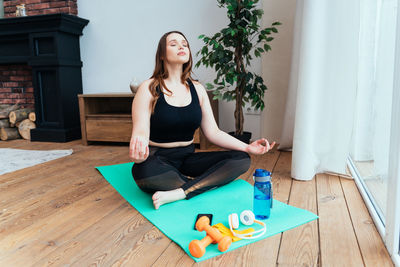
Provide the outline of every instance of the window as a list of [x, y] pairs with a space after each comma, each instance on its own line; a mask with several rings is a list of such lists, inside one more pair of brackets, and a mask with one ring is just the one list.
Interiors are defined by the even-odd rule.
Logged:
[[400, 25], [400, 14], [397, 0], [360, 1], [359, 63], [356, 109], [351, 146], [348, 164], [368, 208], [394, 262], [400, 266], [399, 251], [400, 229]]

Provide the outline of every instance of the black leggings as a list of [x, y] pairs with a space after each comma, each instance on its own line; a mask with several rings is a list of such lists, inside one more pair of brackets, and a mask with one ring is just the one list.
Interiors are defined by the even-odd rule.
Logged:
[[194, 143], [188, 146], [175, 148], [162, 148], [150, 146], [149, 156], [146, 161], [133, 165], [132, 173], [136, 183], [141, 190], [148, 193], [153, 193], [157, 191], [166, 191], [181, 188], [184, 190], [187, 199], [195, 196], [213, 188], [224, 185], [232, 181], [249, 169], [250, 165], [250, 157], [246, 152], [235, 151], [200, 152], [194, 153]]

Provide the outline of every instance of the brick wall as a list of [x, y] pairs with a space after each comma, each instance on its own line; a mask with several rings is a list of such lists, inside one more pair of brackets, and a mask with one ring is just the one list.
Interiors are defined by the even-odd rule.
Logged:
[[0, 65], [0, 104], [18, 104], [22, 107], [27, 107], [34, 108], [34, 100], [32, 80], [32, 70], [30, 66], [26, 65]]
[[3, 4], [4, 6], [4, 17], [15, 17], [16, 6], [20, 4], [25, 4], [26, 15], [30, 16], [31, 15], [49, 14], [60, 13], [65, 13], [74, 15], [78, 15], [77, 6], [77, 0], [4, 0]]

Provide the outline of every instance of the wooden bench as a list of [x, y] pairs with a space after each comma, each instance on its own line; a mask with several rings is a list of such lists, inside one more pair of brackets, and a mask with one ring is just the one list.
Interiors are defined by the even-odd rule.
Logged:
[[[82, 136], [82, 143], [87, 146], [89, 141], [125, 142], [130, 142], [132, 128], [131, 107], [134, 94], [130, 93], [110, 93], [106, 94], [80, 94], [78, 95]], [[207, 149], [210, 144], [202, 133], [200, 129], [197, 129], [194, 137], [194, 143], [199, 144], [201, 149]], [[212, 93], [208, 92], [215, 119], [218, 124], [218, 100], [212, 100]]]

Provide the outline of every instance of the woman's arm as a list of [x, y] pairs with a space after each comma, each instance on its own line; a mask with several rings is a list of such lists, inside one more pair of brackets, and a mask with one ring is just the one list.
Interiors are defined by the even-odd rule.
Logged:
[[275, 146], [275, 141], [270, 145], [268, 141], [264, 137], [254, 142], [249, 145], [237, 139], [223, 131], [219, 129], [215, 121], [209, 99], [206, 91], [204, 87], [199, 83], [195, 83], [196, 87], [199, 97], [202, 111], [202, 115], [201, 128], [207, 139], [213, 143], [221, 147], [228, 149], [242, 151], [254, 154], [263, 154], [267, 152]]
[[130, 144], [129, 155], [132, 160], [136, 163], [140, 163], [146, 160], [149, 154], [148, 147], [150, 131], [151, 102], [153, 98], [149, 90], [149, 85], [152, 80], [147, 80], [140, 85], [134, 97], [132, 105], [132, 121], [133, 125], [132, 130], [132, 134]]

